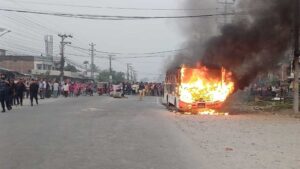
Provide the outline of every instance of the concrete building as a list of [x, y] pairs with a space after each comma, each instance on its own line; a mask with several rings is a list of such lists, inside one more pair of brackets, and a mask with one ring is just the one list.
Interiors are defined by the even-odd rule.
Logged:
[[46, 57], [53, 58], [53, 35], [45, 35], [45, 47]]
[[25, 74], [29, 74], [33, 71], [31, 70], [52, 70], [53, 68], [53, 63], [51, 58], [39, 56], [24, 56], [4, 55], [0, 55], [0, 67], [19, 72]]
[[[56, 70], [32, 70], [32, 75], [39, 77], [51, 77], [53, 79], [58, 78], [60, 75], [60, 71]], [[82, 79], [86, 79], [81, 73], [77, 72], [64, 71], [64, 78], [67, 79], [78, 79], [76, 80]]]
[[0, 56], [5, 56], [6, 54], [6, 50], [2, 49], [0, 49]]

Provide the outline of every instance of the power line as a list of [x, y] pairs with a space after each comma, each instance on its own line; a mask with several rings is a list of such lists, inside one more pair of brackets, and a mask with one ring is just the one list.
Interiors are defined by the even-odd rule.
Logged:
[[233, 15], [238, 14], [244, 14], [242, 13], [223, 13], [205, 14], [195, 15], [175, 16], [128, 16], [108, 15], [100, 15], [80, 14], [61, 13], [55, 12], [44, 12], [40, 11], [24, 10], [10, 9], [4, 8], [0, 8], [0, 11], [12, 12], [25, 13], [33, 14], [46, 15], [63, 17], [67, 17], [83, 19], [100, 20], [135, 20], [154, 19], [178, 19], [195, 18], [199, 18], [215, 16]]
[[[13, 25], [15, 28], [13, 29], [14, 31], [8, 35], [13, 37], [13, 38], [10, 39], [16, 39], [16, 38], [20, 41], [24, 41], [28, 42], [24, 44], [31, 44], [31, 46], [34, 46], [31, 41], [34, 40], [35, 44], [41, 44], [42, 41], [43, 43], [43, 38], [42, 38], [45, 34], [49, 34], [49, 32], [57, 32], [54, 30], [52, 30], [38, 23], [36, 22], [38, 21], [32, 21], [27, 18], [23, 17], [23, 14], [22, 16], [16, 15], [19, 17], [12, 17], [8, 15], [4, 14], [4, 16], [7, 17], [3, 19], [9, 19], [11, 23], [12, 22], [13, 22], [17, 24], [21, 24], [24, 26], [17, 26], [17, 28], [14, 23]], [[17, 31], [17, 29], [21, 29], [23, 31]], [[37, 38], [35, 37], [41, 37], [41, 39]], [[17, 35], [18, 36], [13, 36], [13, 35]], [[35, 45], [37, 46], [39, 46], [39, 45]], [[7, 26], [10, 27], [12, 26]], [[8, 38], [3, 38], [6, 39]]]
[[151, 58], [156, 58], [167, 57], [165, 56], [138, 56], [134, 57], [119, 57], [116, 59], [138, 59]]
[[90, 57], [88, 55], [84, 55], [71, 53], [65, 53], [65, 55], [75, 56], [82, 57]]
[[13, 22], [17, 24], [21, 24], [25, 26], [19, 27], [16, 28], [21, 29], [26, 29], [27, 33], [26, 31], [26, 34], [30, 34], [34, 36], [39, 35], [38, 32], [41, 33], [42, 33], [40, 29], [33, 30], [34, 27], [32, 25], [24, 23], [24, 21], [25, 20], [21, 19], [18, 18], [5, 15], [1, 15], [7, 18], [4, 19], [8, 19]]
[[[49, 30], [50, 30], [56, 34], [59, 32], [62, 32], [60, 31], [66, 29], [64, 27], [63, 29], [59, 26], [61, 25], [59, 24], [48, 24], [52, 22], [50, 21], [46, 18], [42, 18], [42, 21], [41, 19], [37, 19], [37, 22], [43, 24], [41, 25], [45, 25], [48, 29]], [[21, 8], [24, 7], [24, 3], [23, 5], [19, 3], [19, 0], [18, 2], [14, 1], [12, 2]], [[78, 37], [74, 37], [73, 40], [73, 42], [77, 42], [80, 43], [78, 39], [76, 38]], [[71, 32], [71, 31], [67, 29], [65, 32]], [[29, 16], [34, 19], [35, 16]], [[53, 29], [53, 25], [55, 25], [55, 29], [54, 27]], [[51, 26], [52, 28], [50, 28]], [[36, 21], [36, 18], [35, 19]]]
[[31, 56], [32, 55], [39, 55], [42, 53], [35, 50], [29, 49], [29, 48], [17, 45], [14, 45], [14, 47], [9, 47], [9, 46], [7, 47], [6, 44], [2, 44], [0, 41], [0, 44], [5, 48], [6, 48], [5, 50], [7, 50], [8, 47], [10, 51], [16, 50], [19, 51], [24, 51], [22, 52], [24, 56], [25, 54], [23, 53], [28, 53], [26, 54], [27, 56], [29, 52]]
[[80, 47], [72, 45], [66, 45], [68, 46], [75, 49], [79, 49], [85, 51], [89, 51], [91, 50]]
[[99, 53], [113, 54], [117, 54], [132, 55], [149, 55], [158, 54], [169, 53], [176, 52], [184, 50], [187, 50], [185, 49], [176, 49], [174, 50], [161, 51], [157, 52], [141, 53], [126, 53], [114, 52], [97, 51], [99, 50], [95, 51]]
[[90, 54], [87, 50], [83, 50], [76, 48], [72, 46], [67, 45], [69, 46], [67, 47], [70, 47], [77, 52], [79, 52], [83, 55], [89, 55]]
[[214, 10], [218, 10], [219, 8], [182, 8], [135, 8], [121, 7], [103, 6], [82, 5], [77, 5], [62, 3], [48, 3], [44, 2], [26, 1], [27, 2], [18, 1], [18, 3], [31, 4], [43, 5], [58, 6], [72, 7], [81, 8], [87, 8], [102, 9], [119, 10], [130, 10], [155, 11], [203, 11]]
[[[103, 51], [95, 50], [96, 53], [107, 54], [122, 55], [153, 55], [157, 54], [170, 53], [182, 51], [187, 49], [189, 48], [184, 48], [180, 49], [169, 50], [154, 52], [138, 53], [133, 53], [135, 52], [129, 53], [113, 52]], [[70, 47], [81, 50], [85, 51], [89, 51], [91, 50], [80, 47], [72, 45], [67, 45]], [[137, 56], [132, 56], [132, 58], [137, 58]]]

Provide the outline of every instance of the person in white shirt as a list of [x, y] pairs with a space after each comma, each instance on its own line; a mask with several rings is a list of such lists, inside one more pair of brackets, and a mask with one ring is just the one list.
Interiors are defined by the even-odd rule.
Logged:
[[66, 83], [63, 85], [64, 95], [66, 97], [68, 97], [69, 91], [69, 85], [70, 84]]
[[39, 87], [39, 91], [40, 99], [43, 99], [43, 83], [41, 79], [38, 83]]
[[58, 97], [59, 85], [57, 81], [55, 81], [53, 85], [53, 97], [56, 98]]

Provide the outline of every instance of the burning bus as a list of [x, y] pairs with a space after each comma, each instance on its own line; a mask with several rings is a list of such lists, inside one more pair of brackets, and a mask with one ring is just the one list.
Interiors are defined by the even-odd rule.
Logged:
[[217, 67], [198, 66], [197, 68], [193, 68], [185, 66], [168, 71], [166, 75], [164, 91], [164, 102], [169, 106], [174, 106], [178, 111], [183, 112], [187, 112], [198, 113], [202, 111], [213, 110], [220, 108], [229, 95], [234, 92], [234, 83], [232, 73], [223, 68]]

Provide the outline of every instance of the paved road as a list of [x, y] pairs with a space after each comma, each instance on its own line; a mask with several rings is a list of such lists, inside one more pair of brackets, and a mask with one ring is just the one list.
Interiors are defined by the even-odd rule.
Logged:
[[126, 99], [115, 99], [103, 96], [96, 96], [94, 97], [86, 97], [65, 99], [51, 100], [43, 102], [39, 106], [18, 108], [8, 113], [0, 114], [0, 168], [3, 169], [191, 169], [202, 168], [197, 159], [198, 154], [192, 142], [183, 135], [183, 132], [178, 129], [174, 123], [171, 113], [167, 112], [159, 103], [158, 99], [153, 97], [147, 98], [142, 102], [133, 97]]

